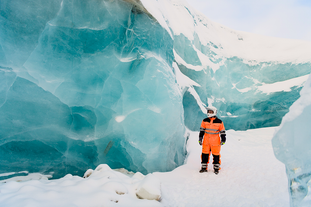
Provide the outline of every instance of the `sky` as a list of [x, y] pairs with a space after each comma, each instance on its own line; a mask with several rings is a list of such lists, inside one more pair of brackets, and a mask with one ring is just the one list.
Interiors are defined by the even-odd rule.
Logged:
[[232, 0], [186, 0], [190, 5], [201, 12], [212, 21], [216, 22], [235, 30], [244, 31], [263, 35], [283, 38], [296, 39], [311, 41], [311, 0]]

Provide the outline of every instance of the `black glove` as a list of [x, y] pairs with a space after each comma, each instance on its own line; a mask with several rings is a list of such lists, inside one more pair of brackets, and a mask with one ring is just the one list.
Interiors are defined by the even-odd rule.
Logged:
[[202, 145], [202, 142], [203, 138], [201, 137], [199, 137], [199, 145]]
[[224, 145], [226, 141], [226, 135], [225, 134], [221, 134], [221, 145]]

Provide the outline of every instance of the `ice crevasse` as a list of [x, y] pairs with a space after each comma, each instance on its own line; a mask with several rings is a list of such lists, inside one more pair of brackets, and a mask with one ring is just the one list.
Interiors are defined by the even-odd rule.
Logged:
[[201, 121], [205, 116], [204, 106], [210, 103], [219, 108], [219, 115], [225, 123], [227, 129], [243, 130], [251, 128], [277, 126], [288, 111], [290, 105], [299, 98], [299, 93], [311, 70], [310, 60], [311, 44], [300, 41], [270, 38], [232, 30], [209, 20], [189, 6], [186, 1], [178, 0], [100, 0], [54, 0], [49, 2], [33, 0], [2, 0], [0, 7], [0, 173], [27, 171], [31, 172], [52, 173], [54, 178], [61, 177], [68, 173], [83, 175], [86, 169], [93, 168], [102, 163], [106, 163], [112, 168], [125, 168], [132, 171], [148, 172], [172, 170], [183, 163], [185, 156], [186, 128], [197, 131]]

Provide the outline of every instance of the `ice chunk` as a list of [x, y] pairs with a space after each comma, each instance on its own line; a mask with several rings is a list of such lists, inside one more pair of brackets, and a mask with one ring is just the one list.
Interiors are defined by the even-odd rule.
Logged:
[[84, 174], [83, 178], [87, 178], [92, 175], [93, 171], [92, 169], [88, 169]]
[[101, 164], [97, 166], [95, 170], [96, 171], [100, 172], [103, 171], [109, 171], [112, 169], [106, 164]]
[[161, 185], [160, 181], [157, 177], [152, 174], [148, 174], [141, 182], [139, 186], [138, 187], [136, 194], [139, 198], [143, 199], [154, 200], [158, 200], [158, 202], [161, 198]]
[[136, 173], [132, 176], [133, 183], [135, 181], [140, 181], [144, 179], [145, 177], [142, 173], [138, 172]]
[[311, 135], [310, 127], [311, 117], [310, 119], [311, 109], [311, 75], [308, 79], [301, 92], [301, 96], [290, 108], [289, 112], [284, 117], [281, 124], [274, 135], [272, 142], [276, 157], [285, 164], [289, 182], [289, 191], [291, 195], [291, 202], [292, 206], [311, 206], [311, 165], [310, 161], [311, 153], [311, 143], [310, 139]]

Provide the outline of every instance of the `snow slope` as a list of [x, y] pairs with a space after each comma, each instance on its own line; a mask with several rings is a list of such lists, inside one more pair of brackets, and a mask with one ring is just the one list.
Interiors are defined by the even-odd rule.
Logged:
[[218, 23], [210, 21], [208, 18], [188, 4], [186, 0], [141, 0], [144, 6], [172, 36], [183, 34], [191, 41], [195, 39], [197, 35], [201, 44], [203, 45], [207, 45], [212, 42], [219, 47], [215, 49], [217, 54], [229, 58], [235, 56], [249, 61], [264, 62], [275, 61], [281, 63], [299, 63], [310, 62], [311, 42], [298, 40], [270, 37], [231, 29]]
[[[187, 144], [188, 157], [186, 163], [170, 172], [162, 173], [153, 173], [161, 182], [162, 201], [158, 202], [153, 200], [138, 199], [135, 195], [139, 181], [143, 176], [138, 173], [134, 175], [125, 175], [119, 172], [106, 170], [99, 170], [95, 177], [84, 178], [68, 175], [63, 178], [55, 180], [36, 180], [21, 182], [10, 181], [0, 184], [0, 206], [5, 207], [32, 206], [30, 207], [49, 206], [67, 207], [86, 206], [92, 207], [103, 206], [145, 206], [190, 207], [215, 206], [219, 207], [254, 206], [262, 206], [285, 207], [289, 206], [289, 195], [287, 189], [287, 179], [284, 165], [275, 158], [272, 148], [271, 139], [275, 128], [260, 129], [244, 131], [238, 131], [228, 130], [227, 142], [222, 148], [222, 171], [217, 175], [213, 174], [211, 164], [207, 173], [199, 174], [201, 149], [197, 142], [198, 132], [190, 132]], [[106, 183], [110, 179], [113, 183]]]

